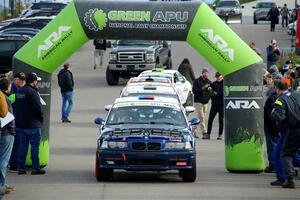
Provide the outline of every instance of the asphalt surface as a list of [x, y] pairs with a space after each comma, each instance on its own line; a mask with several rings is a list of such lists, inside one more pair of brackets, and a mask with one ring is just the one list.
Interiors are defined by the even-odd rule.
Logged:
[[[93, 70], [93, 52], [92, 45], [90, 41], [69, 59], [75, 79], [74, 103], [74, 109], [70, 117], [72, 124], [61, 124], [60, 119], [60, 105], [61, 101], [60, 94], [57, 84], [57, 70], [52, 77], [52, 94], [50, 150], [50, 162], [46, 168], [47, 174], [43, 176], [8, 174], [7, 183], [15, 186], [17, 191], [5, 196], [4, 200], [91, 200], [114, 199], [197, 199], [212, 200], [219, 199], [238, 200], [242, 199], [263, 200], [285, 200], [300, 199], [300, 181], [296, 179], [297, 189], [293, 190], [270, 187], [269, 182], [274, 180], [274, 174], [234, 174], [227, 172], [224, 166], [224, 141], [217, 141], [217, 121], [215, 122], [211, 141], [204, 141], [199, 139], [197, 145], [197, 179], [195, 183], [182, 183], [177, 174], [172, 172], [162, 173], [132, 173], [117, 172], [112, 181], [104, 183], [95, 181], [94, 169], [96, 142], [98, 131], [97, 127], [93, 122], [96, 117], [100, 116], [105, 117], [104, 105], [111, 104], [119, 94], [125, 82], [121, 85], [113, 87], [107, 85], [105, 79], [105, 68]], [[234, 25], [230, 26], [247, 42], [254, 41], [263, 52], [271, 39], [277, 39], [280, 47], [288, 49], [290, 43], [286, 31], [278, 27], [275, 33], [270, 33], [268, 24], [250, 25]], [[215, 70], [195, 51], [187, 44], [183, 42], [172, 42], [173, 65], [177, 67], [183, 58], [189, 58], [197, 75], [199, 75], [203, 67], [208, 67], [211, 78]]]

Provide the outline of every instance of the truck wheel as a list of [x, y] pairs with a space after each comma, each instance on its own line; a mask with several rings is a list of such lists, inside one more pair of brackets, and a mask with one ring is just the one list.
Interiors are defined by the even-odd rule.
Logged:
[[190, 91], [187, 98], [187, 99], [184, 105], [185, 106], [193, 106], [194, 101], [193, 100], [193, 95]]
[[191, 169], [183, 169], [179, 171], [181, 178], [182, 176], [182, 181], [185, 182], [195, 182], [196, 178], [196, 161], [194, 158], [193, 162], [192, 167]]
[[112, 86], [113, 85], [117, 85], [119, 80], [119, 77], [117, 72], [114, 72], [110, 70], [109, 69], [107, 66], [106, 74], [106, 78], [107, 84]]
[[95, 175], [98, 182], [103, 181], [108, 181], [111, 177], [112, 179], [113, 173], [113, 169], [108, 169], [100, 168], [99, 165], [99, 160], [96, 152], [95, 167]]
[[253, 23], [256, 24], [257, 24], [257, 20], [255, 16], [253, 18]]
[[172, 69], [172, 61], [171, 57], [169, 57], [167, 62], [166, 65], [166, 69]]

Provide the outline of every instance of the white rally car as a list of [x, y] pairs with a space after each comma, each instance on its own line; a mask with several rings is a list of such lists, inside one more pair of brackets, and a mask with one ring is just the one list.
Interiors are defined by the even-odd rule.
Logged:
[[192, 106], [194, 102], [194, 99], [192, 91], [192, 86], [189, 81], [187, 81], [185, 77], [176, 70], [167, 70], [160, 68], [153, 68], [155, 69], [145, 71], [141, 73], [138, 77], [138, 78], [142, 77], [146, 77], [155, 79], [155, 77], [160, 77], [167, 78], [170, 80], [171, 84], [174, 88], [178, 95], [182, 104], [185, 106]]

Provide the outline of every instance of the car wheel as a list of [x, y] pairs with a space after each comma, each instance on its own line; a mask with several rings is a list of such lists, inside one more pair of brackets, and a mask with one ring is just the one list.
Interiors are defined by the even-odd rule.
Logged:
[[193, 100], [193, 95], [190, 91], [187, 98], [187, 99], [184, 105], [185, 106], [193, 106], [194, 101]]
[[167, 62], [166, 65], [166, 69], [172, 69], [172, 61], [171, 57], [169, 57]]
[[196, 159], [193, 160], [192, 168], [190, 169], [183, 169], [179, 171], [181, 178], [182, 176], [182, 181], [185, 182], [195, 182], [196, 178]]
[[253, 22], [255, 24], [257, 24], [257, 20], [255, 16], [254, 15]]
[[96, 152], [95, 168], [95, 175], [98, 182], [103, 181], [107, 181], [113, 177], [113, 169], [109, 169], [101, 168], [99, 166], [99, 159], [97, 155], [97, 154]]
[[113, 85], [117, 85], [119, 81], [119, 76], [118, 72], [114, 72], [109, 69], [109, 67], [107, 67], [106, 74], [106, 78], [107, 84], [112, 86]]

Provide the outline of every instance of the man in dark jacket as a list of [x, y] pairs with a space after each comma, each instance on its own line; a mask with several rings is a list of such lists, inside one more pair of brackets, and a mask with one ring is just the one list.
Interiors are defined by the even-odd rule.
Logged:
[[277, 46], [277, 41], [273, 39], [270, 44], [267, 48], [267, 70], [269, 71], [272, 66], [276, 64], [279, 59], [281, 54], [280, 55], [280, 51], [278, 45]]
[[68, 118], [72, 109], [73, 103], [73, 92], [74, 82], [72, 72], [68, 69], [70, 68], [70, 64], [66, 63], [65, 62], [64, 67], [62, 70], [61, 69], [58, 75], [58, 83], [60, 87], [61, 91], [62, 99], [62, 108], [61, 115], [62, 115], [61, 119], [63, 123], [68, 123], [72, 122]]
[[100, 65], [100, 68], [103, 64], [103, 60], [105, 52], [107, 47], [106, 40], [94, 40], [93, 43], [95, 47], [94, 56], [94, 69], [96, 69], [98, 64]]
[[217, 113], [219, 114], [219, 130], [217, 139], [220, 140], [222, 139], [223, 128], [224, 124], [224, 117], [223, 92], [223, 76], [218, 72], [216, 72], [215, 76], [216, 80], [211, 85], [212, 90], [211, 105], [211, 109], [209, 114], [208, 125], [208, 130], [207, 135], [205, 135], [204, 134], [203, 139], [210, 139], [211, 130], [212, 130], [213, 121]]
[[268, 18], [270, 19], [271, 23], [271, 32], [275, 32], [275, 25], [279, 23], [279, 17], [280, 13], [276, 5], [277, 4], [273, 4], [273, 6], [269, 11], [267, 17]]
[[[14, 141], [15, 129], [15, 122], [13, 119], [11, 122], [6, 125], [2, 126], [0, 126], [0, 197], [12, 191], [14, 189], [6, 185], [6, 173], [9, 160], [13, 146]], [[8, 108], [8, 112], [6, 113], [5, 117], [8, 113], [12, 114], [13, 112], [12, 104], [10, 102], [8, 97], [10, 92], [10, 85], [7, 79], [1, 79], [0, 82], [0, 93], [4, 94], [5, 96], [5, 100]], [[0, 116], [1, 117], [3, 118], [4, 116]]]
[[287, 179], [281, 184], [283, 188], [295, 188], [295, 184], [293, 180], [294, 172], [293, 159], [300, 147], [300, 93], [289, 93], [287, 84], [282, 81], [275, 85], [276, 89], [276, 92], [279, 96], [277, 100], [275, 101], [274, 108], [271, 114], [272, 119], [280, 123], [281, 123], [287, 127], [287, 132], [283, 142], [283, 145], [281, 151], [280, 157], [284, 176]]
[[200, 133], [200, 128], [204, 137], [207, 135], [207, 130], [205, 124], [205, 117], [207, 110], [207, 105], [210, 99], [210, 93], [212, 89], [210, 86], [211, 82], [208, 78], [209, 73], [207, 69], [203, 69], [202, 71], [202, 75], [198, 78], [194, 80], [192, 89], [194, 94], [194, 105], [198, 113], [198, 116], [201, 122], [200, 123], [195, 132], [195, 137], [198, 138], [198, 133]]
[[18, 175], [26, 174], [25, 167], [25, 162], [27, 154], [29, 143], [29, 141], [31, 145], [31, 149], [32, 169], [31, 174], [34, 175], [45, 174], [45, 171], [40, 169], [39, 158], [39, 148], [41, 137], [41, 129], [43, 121], [43, 115], [42, 110], [41, 99], [39, 94], [37, 90], [37, 86], [38, 80], [42, 80], [35, 73], [31, 73], [26, 75], [26, 85], [22, 88], [21, 88], [16, 96], [16, 110], [15, 114], [16, 120], [16, 125], [19, 131], [20, 137], [19, 155], [18, 168]]

